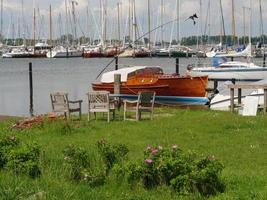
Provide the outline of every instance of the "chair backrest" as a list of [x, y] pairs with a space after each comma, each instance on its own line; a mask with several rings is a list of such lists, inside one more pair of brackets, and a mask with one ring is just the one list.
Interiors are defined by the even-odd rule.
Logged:
[[138, 106], [145, 107], [154, 107], [155, 97], [155, 95], [156, 93], [152, 91], [141, 91], [143, 92], [139, 92], [138, 99]]
[[92, 109], [104, 109], [109, 110], [110, 105], [109, 104], [109, 94], [111, 94], [107, 91], [93, 91], [95, 92], [90, 92], [86, 95], [88, 95], [88, 100], [89, 110]]
[[69, 110], [68, 95], [67, 93], [59, 92], [51, 94], [50, 94], [52, 106], [52, 110], [55, 112], [67, 112]]

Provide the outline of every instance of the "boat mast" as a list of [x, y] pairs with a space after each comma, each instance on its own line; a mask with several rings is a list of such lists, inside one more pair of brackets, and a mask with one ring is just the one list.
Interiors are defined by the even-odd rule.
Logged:
[[222, 43], [225, 42], [226, 44], [226, 41], [224, 41], [226, 37], [225, 26], [224, 17], [222, 4], [222, 0], [220, 0], [220, 5], [221, 19], [222, 23], [221, 21], [222, 25], [223, 33]]
[[164, 10], [163, 12], [164, 3], [163, 5], [163, 0], [161, 0], [161, 6], [160, 10], [161, 16], [161, 45], [164, 49], [164, 38], [163, 38], [164, 36], [163, 31], [164, 33], [163, 26], [163, 17], [164, 13], [163, 15]]
[[120, 30], [120, 4], [118, 1], [117, 6], [117, 17], [118, 23], [117, 21], [118, 25], [118, 46], [120, 46], [121, 37], [119, 36], [121, 35]]
[[235, 13], [234, 0], [232, 0], [232, 40], [233, 46], [235, 44], [236, 32], [235, 17]]
[[69, 28], [68, 24], [69, 26], [68, 15], [68, 11], [67, 0], [65, 0], [65, 20], [66, 20], [65, 24], [66, 22], [65, 27], [66, 41], [68, 47], [69, 44]]
[[50, 44], [52, 47], [52, 8], [50, 4], [49, 9], [49, 32]]
[[35, 55], [35, 48], [34, 45], [35, 47], [36, 35], [36, 11], [34, 6], [33, 13], [33, 50]]
[[24, 13], [24, 1], [22, 0], [21, 3], [21, 7], [22, 5], [21, 9], [22, 15], [22, 19], [23, 33], [23, 45], [26, 46], [26, 41], [25, 32], [25, 28]]
[[1, 14], [0, 18], [1, 16], [0, 29], [0, 42], [2, 42], [3, 38], [3, 0], [1, 0]]
[[259, 0], [259, 4], [260, 16], [260, 29], [261, 41], [264, 45], [264, 35], [263, 22], [262, 7], [262, 2], [263, 1]]
[[128, 13], [129, 16], [128, 21], [129, 35], [129, 45], [132, 38], [131, 35], [132, 37], [132, 19], [131, 4], [131, 0], [129, 0], [128, 4], [129, 2], [129, 9], [128, 7], [129, 11], [128, 9], [129, 15]]
[[75, 12], [75, 5], [79, 4], [75, 1], [71, 1], [72, 7], [72, 12], [74, 27], [74, 41], [72, 42], [76, 43], [74, 42], [78, 39], [77, 36], [77, 22]]
[[133, 19], [132, 23], [133, 27], [133, 47], [135, 48], [136, 41], [137, 35], [137, 28], [136, 15], [135, 0], [132, 1], [133, 4], [132, 9], [133, 15]]
[[246, 44], [246, 17], [245, 19], [246, 13], [246, 7], [243, 6], [243, 44]]
[[147, 0], [147, 4], [148, 8], [147, 6], [148, 14], [148, 49], [151, 50], [151, 44], [150, 46], [151, 40], [151, 16], [150, 11], [151, 13], [150, 8], [150, 0]]
[[177, 0], [176, 4], [177, 2], [177, 6], [176, 16], [177, 24], [177, 28], [176, 26], [177, 30], [177, 36], [176, 41], [177, 39], [177, 44], [180, 44], [180, 0]]

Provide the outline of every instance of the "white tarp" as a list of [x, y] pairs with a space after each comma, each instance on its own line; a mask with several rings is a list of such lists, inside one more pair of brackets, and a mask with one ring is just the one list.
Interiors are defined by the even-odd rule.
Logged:
[[134, 67], [130, 67], [124, 68], [114, 71], [104, 73], [101, 78], [101, 82], [104, 83], [113, 83], [114, 81], [114, 75], [116, 74], [120, 74], [121, 76], [121, 82], [126, 82], [128, 77], [128, 74], [135, 71], [140, 69], [144, 69], [148, 67], [146, 66], [136, 66]]

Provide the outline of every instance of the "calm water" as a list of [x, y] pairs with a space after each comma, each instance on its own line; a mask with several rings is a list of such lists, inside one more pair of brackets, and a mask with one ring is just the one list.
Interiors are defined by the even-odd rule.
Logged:
[[[67, 59], [0, 59], [0, 115], [8, 115], [25, 116], [29, 115], [29, 88], [28, 65], [29, 61], [33, 63], [33, 74], [34, 96], [34, 114], [43, 114], [51, 111], [50, 93], [60, 91], [68, 92], [70, 99], [83, 99], [83, 112], [86, 112], [87, 107], [86, 100], [86, 93], [91, 90], [91, 82], [95, 81], [97, 76], [101, 71], [112, 59], [108, 58], [106, 59], [100, 58], [92, 59], [71, 58]], [[161, 66], [166, 73], [175, 73], [175, 59], [165, 58], [144, 58], [128, 59], [124, 58], [119, 60], [120, 67], [139, 65], [154, 66]], [[208, 62], [208, 60], [198, 60], [194, 58], [186, 59], [180, 59], [180, 73], [185, 73], [187, 65], [199, 62]], [[114, 70], [114, 64], [113, 62], [107, 70]]]
[[[86, 102], [86, 92], [91, 91], [91, 82], [95, 81], [96, 77], [111, 59], [92, 59], [71, 58], [67, 59], [0, 59], [0, 115], [8, 115], [25, 116], [29, 115], [29, 88], [28, 65], [29, 61], [33, 63], [33, 74], [34, 96], [34, 114], [43, 114], [51, 111], [51, 106], [49, 93], [60, 91], [68, 92], [70, 99], [84, 99], [83, 112], [86, 112], [87, 107]], [[175, 59], [163, 58], [128, 59], [124, 58], [119, 60], [120, 67], [137, 65], [162, 66], [165, 72], [175, 73]], [[181, 59], [181, 72], [185, 73], [186, 64], [196, 62], [196, 60], [188, 59]], [[114, 64], [113, 62], [107, 70], [114, 70]]]

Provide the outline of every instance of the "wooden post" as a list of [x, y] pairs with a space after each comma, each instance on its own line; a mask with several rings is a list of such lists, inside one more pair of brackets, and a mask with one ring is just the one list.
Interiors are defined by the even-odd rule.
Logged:
[[176, 74], [179, 75], [179, 58], [176, 58]]
[[231, 112], [234, 112], [234, 88], [231, 88], [230, 91], [230, 104], [231, 102], [230, 107]]
[[32, 70], [32, 64], [30, 61], [29, 66], [29, 82], [30, 96], [30, 115], [33, 116], [33, 85]]
[[263, 60], [263, 67], [266, 67], [266, 55], [264, 51]]
[[264, 89], [264, 114], [266, 114], [267, 110], [267, 90], [265, 87]]
[[114, 94], [120, 94], [121, 82], [121, 74], [114, 74]]
[[238, 88], [238, 104], [241, 105], [242, 93], [242, 89], [240, 88]]
[[[115, 70], [118, 70], [118, 56], [115, 56]], [[115, 81], [115, 76], [114, 79]]]
[[234, 57], [231, 57], [231, 61], [233, 62], [234, 61]]

